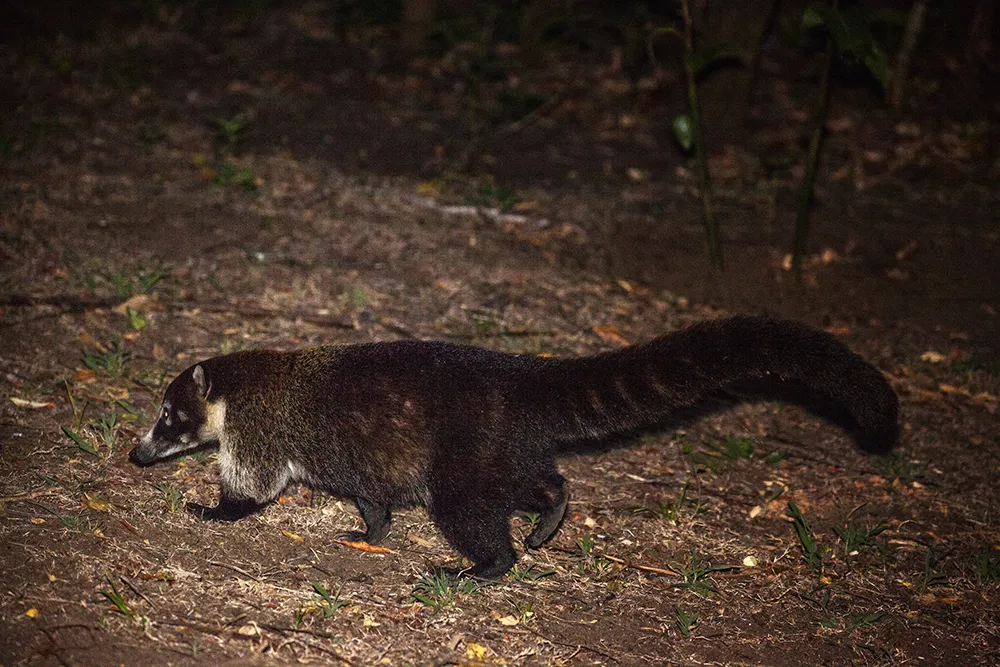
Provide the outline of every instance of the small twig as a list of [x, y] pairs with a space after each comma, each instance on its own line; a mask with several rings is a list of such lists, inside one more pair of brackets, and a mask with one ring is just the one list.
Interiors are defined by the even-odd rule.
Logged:
[[259, 582], [263, 583], [260, 578], [238, 567], [228, 564], [211, 560], [208, 560], [207, 563], [215, 566], [220, 567], [234, 571]]
[[138, 596], [146, 602], [151, 608], [155, 608], [156, 605], [146, 596], [142, 593], [136, 585], [123, 575], [119, 575], [119, 579], [130, 589]]
[[250, 318], [272, 318], [292, 321], [299, 320], [321, 326], [353, 330], [358, 328], [356, 323], [347, 321], [341, 319], [300, 310], [279, 310], [252, 306], [222, 303], [180, 303], [178, 304], [167, 304], [167, 307], [179, 310], [197, 310], [216, 313], [230, 313]]
[[17, 494], [10, 496], [0, 497], [0, 503], [5, 502], [14, 502], [22, 500], [26, 500], [55, 492], [59, 490], [59, 487], [45, 487]]
[[78, 312], [97, 308], [112, 307], [125, 301], [125, 299], [117, 297], [80, 297], [73, 295], [61, 294], [42, 296], [44, 295], [18, 294], [0, 294], [0, 306], [21, 307], [32, 307], [46, 305], [64, 307], [73, 312]]
[[603, 558], [624, 566], [627, 567], [659, 574], [670, 576], [680, 576], [680, 573], [668, 568], [661, 568], [633, 563], [616, 557], [610, 556], [606, 554], [602, 554]]
[[525, 630], [545, 641], [555, 645], [576, 649], [577, 651], [584, 650], [594, 653], [610, 660], [616, 663], [621, 663], [620, 659], [602, 650], [592, 646], [579, 643], [575, 643], [563, 642], [549, 637], [525, 625]]

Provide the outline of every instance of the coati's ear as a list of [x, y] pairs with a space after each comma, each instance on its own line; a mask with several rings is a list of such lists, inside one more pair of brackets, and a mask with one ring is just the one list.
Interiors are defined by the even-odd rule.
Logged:
[[202, 398], [206, 398], [210, 390], [211, 386], [206, 376], [203, 366], [199, 364], [193, 369], [193, 379], [198, 389], [199, 394]]

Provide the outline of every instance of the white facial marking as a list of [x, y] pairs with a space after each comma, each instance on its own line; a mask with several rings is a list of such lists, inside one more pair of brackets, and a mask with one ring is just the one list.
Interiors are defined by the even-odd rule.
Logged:
[[154, 429], [155, 429], [155, 423], [148, 431], [140, 440], [140, 444], [147, 446], [152, 442]]

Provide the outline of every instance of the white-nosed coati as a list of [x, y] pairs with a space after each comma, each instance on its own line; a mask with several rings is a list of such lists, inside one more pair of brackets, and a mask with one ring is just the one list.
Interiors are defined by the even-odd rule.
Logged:
[[560, 359], [508, 354], [474, 347], [432, 342], [387, 342], [344, 347], [324, 346], [288, 352], [245, 351], [209, 359], [183, 371], [167, 388], [158, 420], [132, 451], [132, 460], [142, 465], [216, 440], [219, 444], [220, 498], [217, 508], [193, 507], [206, 518], [237, 520], [275, 498], [287, 484], [295, 482], [354, 499], [368, 530], [362, 537], [372, 544], [387, 536], [392, 508], [415, 503], [424, 504], [448, 541], [475, 564], [468, 573], [482, 577], [502, 576], [515, 562], [508, 521], [515, 511], [537, 512], [541, 518], [525, 542], [535, 549], [555, 533], [569, 499], [554, 459], [569, 443], [598, 440], [656, 425], [722, 389], [742, 382], [766, 379], [794, 381], [829, 404], [845, 409], [857, 427], [863, 443], [874, 448], [892, 445], [897, 431], [897, 397], [881, 373], [830, 335], [797, 322], [754, 317], [735, 317], [701, 323], [644, 344], [586, 358]]

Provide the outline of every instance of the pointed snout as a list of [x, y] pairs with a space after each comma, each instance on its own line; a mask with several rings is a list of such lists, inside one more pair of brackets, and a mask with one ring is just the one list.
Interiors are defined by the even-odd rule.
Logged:
[[129, 458], [131, 462], [137, 465], [144, 466], [148, 465], [154, 461], [157, 457], [153, 441], [153, 429], [151, 428], [143, 437], [139, 442], [129, 453]]

